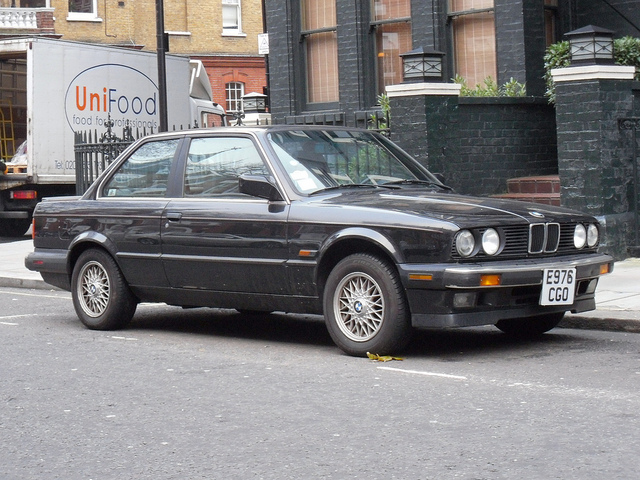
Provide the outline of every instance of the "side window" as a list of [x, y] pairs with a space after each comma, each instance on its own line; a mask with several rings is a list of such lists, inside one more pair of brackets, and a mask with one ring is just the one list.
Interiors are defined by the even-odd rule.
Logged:
[[166, 191], [169, 173], [179, 141], [179, 139], [172, 139], [145, 143], [128, 157], [126, 161], [120, 166], [103, 188], [103, 196], [114, 197], [163, 197]]
[[234, 196], [238, 195], [238, 180], [241, 174], [264, 175], [270, 174], [253, 142], [249, 138], [233, 137], [208, 137], [193, 139], [190, 145], [185, 174], [184, 197], [199, 197]]

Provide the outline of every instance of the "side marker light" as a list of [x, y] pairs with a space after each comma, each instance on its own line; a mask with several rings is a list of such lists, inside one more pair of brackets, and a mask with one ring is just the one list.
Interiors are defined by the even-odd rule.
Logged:
[[480, 278], [480, 286], [497, 286], [501, 285], [501, 275], [482, 275]]

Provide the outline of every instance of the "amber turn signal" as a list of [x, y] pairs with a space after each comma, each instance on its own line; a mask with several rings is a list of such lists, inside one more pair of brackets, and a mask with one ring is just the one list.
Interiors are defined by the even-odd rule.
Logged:
[[495, 275], [482, 275], [480, 278], [480, 286], [499, 286], [501, 283], [501, 275], [497, 275], [493, 274]]

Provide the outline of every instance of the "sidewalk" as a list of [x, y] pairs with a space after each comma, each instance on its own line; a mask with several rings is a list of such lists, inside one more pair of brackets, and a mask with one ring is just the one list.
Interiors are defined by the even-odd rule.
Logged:
[[[640, 333], [640, 258], [632, 258], [615, 264], [613, 273], [601, 277], [596, 292], [597, 310], [576, 314], [567, 314], [560, 327], [573, 328], [624, 331]], [[33, 250], [32, 240], [21, 240], [13, 242], [0, 244], [0, 287], [13, 287], [37, 289], [54, 289], [43, 281], [40, 274], [27, 270], [23, 263], [27, 254]]]

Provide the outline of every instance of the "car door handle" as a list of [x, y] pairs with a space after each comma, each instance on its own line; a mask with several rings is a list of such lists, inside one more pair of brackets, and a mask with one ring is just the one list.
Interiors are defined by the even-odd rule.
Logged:
[[172, 221], [180, 221], [182, 216], [182, 213], [178, 212], [168, 212], [167, 215], [167, 220]]

